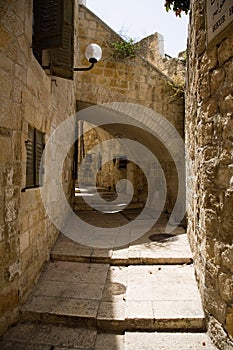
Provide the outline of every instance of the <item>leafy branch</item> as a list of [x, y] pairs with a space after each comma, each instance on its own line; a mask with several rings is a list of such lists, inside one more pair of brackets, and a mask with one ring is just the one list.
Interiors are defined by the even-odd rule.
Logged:
[[175, 13], [175, 15], [181, 17], [182, 10], [186, 14], [188, 13], [190, 6], [190, 0], [165, 0], [165, 6], [167, 13], [169, 10], [173, 10]]

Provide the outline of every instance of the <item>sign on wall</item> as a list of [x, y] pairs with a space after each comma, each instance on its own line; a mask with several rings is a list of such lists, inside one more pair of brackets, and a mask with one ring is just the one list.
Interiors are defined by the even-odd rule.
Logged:
[[233, 0], [206, 0], [207, 25], [207, 44], [213, 41], [218, 40], [218, 38], [222, 38], [222, 36], [226, 31], [233, 30]]

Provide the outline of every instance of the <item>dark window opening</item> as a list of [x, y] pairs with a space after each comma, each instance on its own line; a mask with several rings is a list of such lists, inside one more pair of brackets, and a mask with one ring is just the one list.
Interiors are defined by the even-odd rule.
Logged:
[[44, 148], [44, 133], [43, 133], [36, 129], [29, 126], [28, 129], [28, 138], [26, 142], [27, 159], [26, 164], [26, 188], [30, 188], [37, 187], [40, 185], [40, 166], [43, 152]]
[[114, 161], [115, 160], [114, 164], [117, 163], [117, 168], [120, 169], [127, 169], [128, 160], [126, 155], [125, 157], [124, 155], [122, 156], [115, 156], [114, 159], [115, 157]]
[[98, 154], [98, 167], [97, 167], [100, 172], [102, 169], [102, 155], [100, 154]]

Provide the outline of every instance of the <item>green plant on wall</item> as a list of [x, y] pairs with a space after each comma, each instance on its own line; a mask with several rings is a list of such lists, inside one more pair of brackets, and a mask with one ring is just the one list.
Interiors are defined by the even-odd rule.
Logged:
[[176, 76], [172, 78], [172, 81], [168, 81], [168, 91], [170, 92], [172, 100], [183, 100], [184, 98], [184, 91], [185, 85], [184, 81], [181, 77], [177, 76]]
[[187, 61], [187, 50], [184, 51], [178, 54], [180, 55], [178, 56], [180, 60], [181, 60], [186, 63]]
[[110, 46], [113, 50], [113, 58], [119, 60], [124, 60], [132, 58], [134, 58], [141, 48], [139, 43], [135, 43], [133, 39], [132, 38], [128, 38], [130, 39], [123, 40], [120, 39], [116, 41], [110, 43]]

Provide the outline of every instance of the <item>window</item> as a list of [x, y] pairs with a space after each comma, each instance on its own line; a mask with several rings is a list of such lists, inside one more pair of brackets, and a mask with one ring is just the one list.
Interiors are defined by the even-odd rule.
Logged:
[[127, 156], [123, 155], [115, 155], [113, 159], [114, 166], [116, 164], [118, 169], [127, 169], [127, 165], [128, 161]]
[[119, 159], [118, 165], [118, 169], [127, 169], [127, 162], [128, 164], [127, 156], [120, 156]]
[[98, 155], [97, 162], [98, 166], [97, 164], [97, 168], [100, 172], [102, 169], [102, 156], [99, 152]]
[[[73, 75], [74, 35], [74, 0], [33, 0], [33, 35], [32, 42], [33, 52], [42, 67], [50, 69], [50, 74], [59, 76], [60, 77], [68, 79], [73, 79]], [[44, 64], [43, 56], [46, 56], [46, 64]]]
[[28, 131], [28, 139], [26, 142], [27, 159], [26, 164], [26, 188], [38, 187], [39, 185], [40, 171], [40, 165], [42, 157], [42, 155], [44, 147], [44, 134], [38, 130], [29, 126]]

